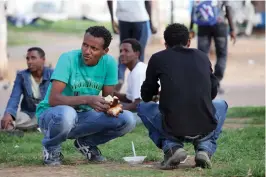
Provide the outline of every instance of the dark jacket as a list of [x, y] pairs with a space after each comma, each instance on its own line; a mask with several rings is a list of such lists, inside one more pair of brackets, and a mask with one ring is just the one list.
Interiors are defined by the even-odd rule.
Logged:
[[161, 86], [159, 108], [163, 116], [163, 125], [165, 130], [169, 133], [175, 136], [192, 136], [206, 134], [212, 132], [216, 127], [217, 123], [214, 117], [215, 110], [212, 104], [212, 99], [216, 98], [218, 82], [212, 71], [211, 64], [207, 55], [204, 53], [196, 49], [192, 49], [181, 47], [176, 47], [174, 48], [167, 49], [153, 55], [149, 62], [146, 73], [146, 79], [143, 84], [141, 90], [141, 96], [144, 102], [151, 101], [153, 96], [157, 95], [159, 86], [158, 81], [160, 79]]

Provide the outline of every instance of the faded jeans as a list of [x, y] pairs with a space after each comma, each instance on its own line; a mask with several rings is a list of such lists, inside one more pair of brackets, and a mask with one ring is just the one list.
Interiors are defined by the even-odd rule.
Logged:
[[92, 146], [96, 146], [107, 142], [118, 137], [122, 136], [131, 131], [135, 128], [136, 122], [132, 113], [125, 110], [123, 113], [119, 114], [118, 118], [111, 117], [102, 112], [97, 112], [94, 110], [89, 110], [91, 111], [77, 113], [76, 110], [69, 106], [54, 106], [56, 107], [51, 107], [42, 113], [39, 118], [39, 125], [44, 135], [42, 142], [43, 146], [49, 151], [59, 150], [61, 148], [60, 144], [68, 139], [79, 139], [80, 142]]
[[217, 146], [216, 142], [222, 130], [222, 127], [224, 123], [226, 116], [228, 105], [224, 100], [213, 99], [213, 104], [216, 110], [215, 117], [218, 123], [216, 129], [212, 132], [202, 138], [192, 140], [185, 138], [176, 138], [170, 135], [164, 131], [162, 124], [162, 116], [159, 110], [159, 105], [153, 102], [149, 102], [147, 103], [141, 102], [138, 107], [138, 114], [146, 128], [147, 128], [149, 132], [149, 136], [156, 146], [166, 152], [174, 146], [177, 146], [182, 149], [184, 145], [183, 142], [190, 142], [194, 144], [195, 151], [202, 150], [207, 152], [211, 157], [215, 153]]

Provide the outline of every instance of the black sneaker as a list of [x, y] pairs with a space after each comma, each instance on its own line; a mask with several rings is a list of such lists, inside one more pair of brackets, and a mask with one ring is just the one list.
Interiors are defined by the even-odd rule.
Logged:
[[87, 158], [89, 162], [94, 162], [98, 163], [105, 162], [106, 160], [102, 155], [101, 151], [95, 146], [91, 146], [81, 143], [77, 138], [74, 142], [74, 145], [79, 152], [80, 152]]
[[203, 151], [198, 151], [196, 154], [195, 159], [196, 165], [197, 167], [206, 168], [210, 168], [212, 167], [212, 163], [211, 162], [210, 157], [207, 152]]
[[178, 165], [187, 158], [187, 153], [183, 148], [179, 148], [175, 146], [176, 147], [173, 147], [166, 152], [164, 156], [164, 160], [161, 164], [161, 169], [165, 170], [177, 168]]
[[44, 147], [43, 148], [43, 160], [45, 165], [52, 166], [58, 166], [62, 164], [62, 161], [64, 157], [63, 156], [61, 152], [59, 151], [61, 150], [49, 151]]

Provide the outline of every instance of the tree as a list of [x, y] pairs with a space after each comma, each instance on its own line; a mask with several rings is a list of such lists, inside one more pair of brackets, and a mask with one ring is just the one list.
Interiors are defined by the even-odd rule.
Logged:
[[8, 63], [7, 54], [7, 24], [6, 20], [5, 5], [5, 1], [0, 0], [0, 80], [1, 80], [6, 77], [7, 77], [7, 67]]

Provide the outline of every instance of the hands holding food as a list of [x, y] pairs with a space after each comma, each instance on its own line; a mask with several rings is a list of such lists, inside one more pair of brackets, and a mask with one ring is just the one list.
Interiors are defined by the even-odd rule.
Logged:
[[113, 97], [109, 95], [108, 96], [104, 98], [106, 102], [108, 102], [110, 106], [111, 107], [107, 110], [107, 114], [111, 115], [112, 116], [116, 117], [121, 113], [123, 112], [122, 105], [119, 100], [116, 96]]

